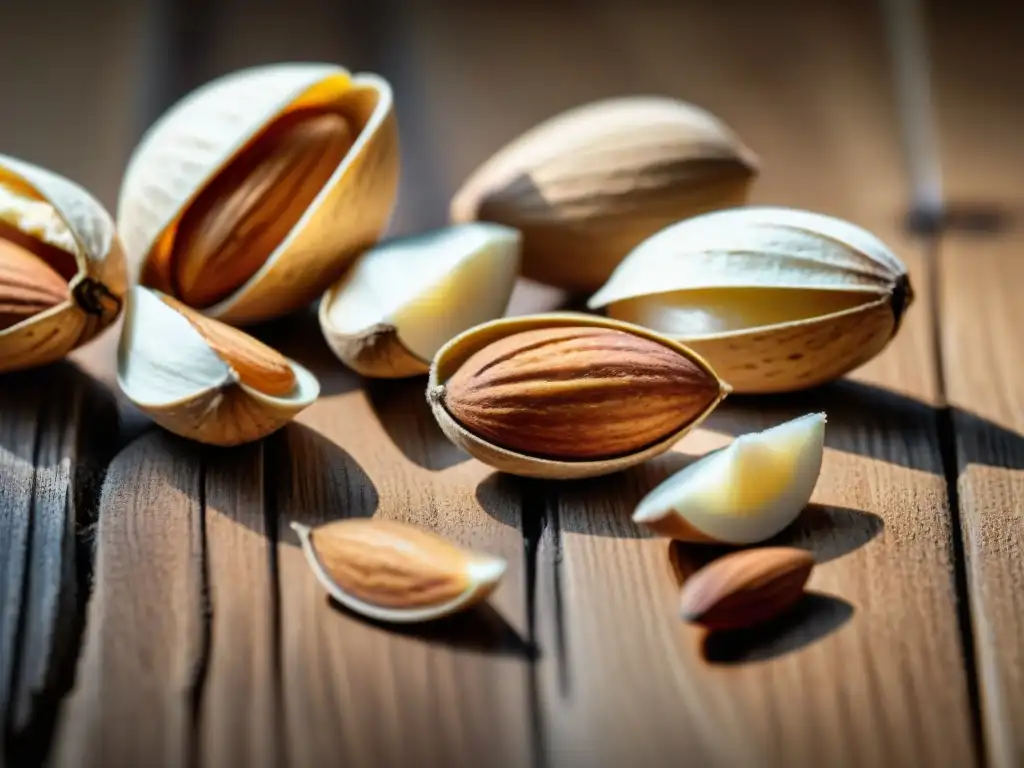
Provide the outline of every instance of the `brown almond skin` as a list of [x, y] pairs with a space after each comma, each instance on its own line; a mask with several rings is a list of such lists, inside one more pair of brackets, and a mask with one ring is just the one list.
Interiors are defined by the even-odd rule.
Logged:
[[181, 219], [170, 258], [171, 277], [176, 296], [192, 307], [205, 308], [225, 299], [247, 282], [262, 266], [302, 216], [351, 148], [354, 138], [347, 117], [335, 111], [303, 110], [284, 115], [237, 157], [200, 193]]
[[681, 591], [680, 612], [684, 621], [700, 624], [712, 630], [731, 630], [747, 628], [771, 620], [793, 607], [804, 595], [804, 588], [815, 563], [813, 554], [803, 549], [786, 547], [760, 547], [730, 553], [701, 568], [686, 580]]
[[718, 379], [676, 350], [652, 340], [617, 329], [583, 326], [531, 330], [500, 339], [471, 356], [444, 385], [443, 401], [447, 410], [464, 428], [495, 445], [535, 457], [563, 460], [600, 460], [634, 453], [673, 434], [704, 413], [720, 394]]
[[406, 524], [377, 518], [353, 518], [327, 524], [313, 530], [310, 541], [324, 569], [341, 590], [363, 601], [377, 606], [399, 609], [420, 608], [444, 604], [464, 593], [469, 586], [467, 571], [471, 556], [439, 535]]
[[69, 286], [66, 280], [44, 260], [26, 248], [0, 236], [0, 330], [4, 330], [37, 314], [62, 304], [70, 298]]
[[171, 297], [162, 296], [163, 300], [183, 315], [210, 346], [235, 372], [242, 383], [264, 394], [272, 396], [284, 396], [292, 392], [297, 382], [293, 371], [287, 359], [277, 351], [245, 332], [199, 313]]

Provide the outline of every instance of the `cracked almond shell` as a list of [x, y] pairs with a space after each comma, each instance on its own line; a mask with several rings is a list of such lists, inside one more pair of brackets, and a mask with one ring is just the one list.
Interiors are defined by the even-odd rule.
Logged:
[[572, 291], [591, 293], [599, 288], [626, 254], [649, 235], [680, 219], [745, 202], [759, 169], [756, 157], [721, 119], [692, 104], [661, 96], [632, 95], [595, 101], [565, 111], [541, 122], [503, 147], [469, 176], [450, 202], [451, 221], [486, 220], [514, 227], [523, 231], [523, 276]]
[[164, 429], [187, 439], [218, 446], [231, 446], [258, 440], [282, 427], [317, 399], [321, 387], [313, 373], [235, 327], [211, 319], [151, 289], [136, 285], [129, 294], [118, 354], [118, 384], [129, 400]]
[[680, 341], [702, 354], [737, 393], [772, 393], [805, 389], [836, 379], [878, 355], [894, 337], [913, 298], [908, 271], [899, 258], [876, 236], [852, 223], [815, 212], [778, 207], [749, 206], [710, 213], [665, 228], [635, 248], [588, 303], [590, 310], [603, 310], [611, 317], [643, 325]]
[[179, 222], [200, 195], [223, 170], [281, 117], [308, 108], [335, 108], [353, 124], [354, 141], [329, 179], [264, 263], [243, 285], [212, 305], [200, 308], [204, 314], [234, 325], [245, 325], [285, 315], [306, 306], [319, 297], [359, 254], [375, 243], [385, 231], [395, 204], [400, 166], [398, 130], [389, 83], [373, 73], [353, 74], [339, 65], [316, 63], [287, 63], [264, 65], [237, 71], [201, 86], [172, 107], [149, 130], [132, 155], [122, 183], [116, 218], [130, 262], [141, 284], [175, 296], [174, 286], [162, 266], [168, 262]]
[[42, 366], [59, 360], [106, 329], [119, 318], [128, 281], [123, 247], [110, 215], [94, 197], [79, 185], [53, 172], [16, 158], [0, 155], [0, 237], [40, 256], [67, 284], [67, 294], [46, 309], [0, 329], [0, 373]]
[[[454, 443], [482, 462], [508, 474], [551, 479], [575, 479], [610, 474], [641, 463], [668, 450], [687, 433], [701, 423], [729, 393], [730, 386], [721, 380], [706, 361], [687, 347], [647, 329], [613, 320], [575, 312], [554, 312], [526, 316], [503, 318], [478, 325], [453, 338], [435, 354], [428, 381], [427, 399], [434, 416], [445, 435]], [[718, 389], [702, 409], [669, 433], [635, 451], [606, 458], [552, 458], [497, 444], [461, 423], [445, 403], [447, 386], [463, 365], [477, 353], [506, 338], [526, 332], [573, 327], [583, 327], [618, 331], [660, 344], [694, 364]]]
[[342, 362], [363, 376], [379, 378], [403, 378], [427, 373], [434, 354], [446, 341], [468, 328], [504, 314], [518, 275], [521, 237], [517, 231], [500, 225], [472, 222], [381, 242], [364, 254], [324, 296], [319, 309], [319, 322], [327, 343]]

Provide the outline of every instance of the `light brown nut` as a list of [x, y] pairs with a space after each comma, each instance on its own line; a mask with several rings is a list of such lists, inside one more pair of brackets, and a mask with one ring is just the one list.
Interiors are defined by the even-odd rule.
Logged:
[[376, 518], [352, 518], [332, 522], [313, 529], [294, 522], [291, 526], [299, 536], [309, 563], [317, 577], [332, 596], [348, 608], [371, 618], [396, 622], [421, 621], [434, 619], [468, 607], [487, 597], [497, 585], [506, 570], [506, 562], [495, 556], [466, 549], [437, 534], [410, 524]]

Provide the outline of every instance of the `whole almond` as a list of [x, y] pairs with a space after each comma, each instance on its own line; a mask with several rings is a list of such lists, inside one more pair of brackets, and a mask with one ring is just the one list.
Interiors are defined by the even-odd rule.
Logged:
[[165, 296], [163, 300], [183, 315], [210, 346], [235, 372], [242, 383], [264, 394], [272, 396], [283, 396], [289, 394], [296, 386], [296, 377], [286, 358], [277, 351], [241, 330], [207, 317], [176, 300]]
[[780, 615], [796, 604], [802, 596], [815, 561], [811, 553], [803, 549], [784, 547], [763, 547], [734, 552], [718, 559], [700, 569], [686, 580], [681, 591], [681, 616], [686, 621], [701, 624], [713, 630], [739, 629], [765, 622]]
[[531, 456], [563, 460], [594, 460], [632, 454], [673, 434], [707, 411], [720, 394], [720, 383], [709, 372], [674, 349], [643, 336], [609, 328], [582, 326], [549, 328], [517, 333], [491, 343], [467, 359], [444, 385], [443, 404], [452, 417], [467, 430], [500, 447]]
[[0, 237], [0, 331], [39, 313], [55, 307], [69, 299], [69, 289], [67, 281], [41, 258], [22, 246]]
[[191, 306], [202, 308], [215, 304], [237, 290], [256, 273], [299, 220], [353, 145], [353, 132], [345, 116], [335, 111], [302, 110], [286, 115], [271, 126], [211, 181], [181, 218], [170, 259], [171, 277], [176, 295]]
[[505, 572], [506, 562], [498, 557], [462, 548], [442, 536], [410, 524], [376, 518], [350, 518], [311, 528], [293, 522], [316, 574], [335, 597], [350, 607], [377, 618], [408, 620], [433, 618], [481, 599], [491, 592]]

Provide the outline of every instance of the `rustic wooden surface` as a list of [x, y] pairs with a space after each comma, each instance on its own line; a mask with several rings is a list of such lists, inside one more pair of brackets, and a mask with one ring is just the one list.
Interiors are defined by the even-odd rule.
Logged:
[[[50, 369], [0, 377], [0, 764], [82, 766], [163, 765], [773, 765], [1017, 765], [1024, 757], [1024, 679], [1020, 508], [1024, 503], [1024, 395], [1014, 376], [1024, 362], [1019, 304], [1022, 182], [1019, 13], [931, 5], [928, 26], [945, 192], [955, 206], [946, 231], [912, 237], [903, 226], [914, 193], [880, 4], [803, 2], [719, 4], [637, 2], [337, 3], [326, 0], [183, 2], [108, 0], [101, 16], [84, 4], [0, 5], [0, 65], [0, 97], [9, 108], [0, 124], [0, 151], [45, 164], [81, 182], [112, 208], [127, 154], [143, 129], [174, 99], [210, 77], [265, 60], [324, 59], [383, 74], [394, 84], [403, 145], [403, 178], [395, 234], [443, 225], [447, 200], [467, 173], [510, 138], [557, 111], [592, 99], [631, 92], [660, 92], [698, 102], [726, 119], [762, 157], [754, 201], [812, 208], [854, 220], [887, 240], [911, 268], [917, 299], [889, 350], [844, 381], [798, 396], [732, 399], [671, 453], [641, 468], [589, 482], [543, 483], [497, 475], [446, 442], [425, 407], [422, 380], [366, 383], [331, 357], [310, 314], [271, 323], [259, 334], [318, 373], [325, 395], [294, 424], [258, 444], [228, 451], [198, 447], [153, 428], [119, 396], [112, 376], [116, 330]], [[638, 497], [691, 458], [738, 435], [819, 408], [829, 415], [826, 459], [813, 503], [783, 539], [814, 550], [820, 560], [805, 607], [785, 621], [753, 635], [706, 636], [676, 620], [677, 583], [707, 554], [648, 537], [628, 521]], [[287, 523], [373, 514], [416, 522], [509, 559], [509, 574], [487, 607], [433, 626], [402, 630], [362, 620], [330, 602], [311, 576]], [[524, 282], [513, 300], [514, 313], [557, 305], [565, 296]]]
[[1008, 6], [997, 9], [985, 20], [952, 5], [934, 15], [931, 26], [935, 61], [935, 97], [946, 195], [955, 207], [950, 229], [939, 244], [943, 370], [951, 406], [951, 430], [955, 432], [956, 471], [959, 477], [960, 520], [963, 533], [983, 728], [991, 765], [1016, 767], [1024, 761], [1024, 539], [1020, 513], [1024, 507], [1024, 346], [1019, 330], [1024, 326], [1024, 309], [1018, 296], [1024, 283], [1024, 217], [1024, 147], [1012, 135], [1024, 118], [1024, 106], [1019, 98], [1024, 82], [1021, 43], [1015, 31], [1022, 28], [1024, 14]]

